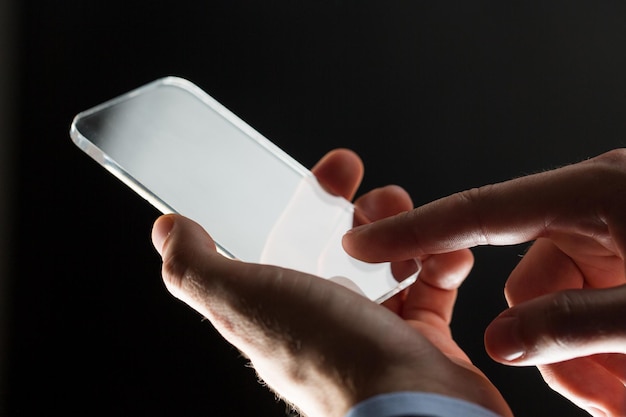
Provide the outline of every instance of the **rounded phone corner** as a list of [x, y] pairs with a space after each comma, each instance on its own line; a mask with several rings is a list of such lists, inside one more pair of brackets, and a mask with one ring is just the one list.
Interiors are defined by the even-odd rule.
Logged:
[[411, 275], [405, 279], [400, 282], [392, 289], [378, 298], [374, 300], [376, 303], [380, 304], [391, 298], [409, 287], [414, 284], [417, 280], [422, 269], [422, 264], [419, 259], [415, 258], [414, 260], [417, 268], [415, 272]]

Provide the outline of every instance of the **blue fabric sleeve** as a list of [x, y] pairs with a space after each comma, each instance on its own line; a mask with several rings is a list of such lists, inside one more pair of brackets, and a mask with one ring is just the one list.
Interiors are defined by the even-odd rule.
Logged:
[[344, 417], [460, 417], [500, 417], [495, 413], [480, 406], [463, 400], [436, 394], [417, 392], [398, 392], [379, 395], [368, 399], [356, 405]]

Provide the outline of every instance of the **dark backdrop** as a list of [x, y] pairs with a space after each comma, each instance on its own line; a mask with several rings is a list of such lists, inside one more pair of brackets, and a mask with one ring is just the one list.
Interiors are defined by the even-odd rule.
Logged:
[[[467, 188], [587, 158], [623, 145], [626, 128], [626, 4], [622, 1], [368, 1], [275, 1], [211, 0], [148, 1], [22, 0], [19, 11], [20, 35], [19, 45], [17, 169], [10, 307], [7, 416], [70, 415], [282, 416], [286, 407], [259, 383], [244, 359], [221, 339], [207, 322], [168, 294], [160, 279], [160, 261], [149, 240], [151, 224], [159, 213], [74, 147], [67, 133], [75, 113], [161, 76], [176, 75], [192, 80], [308, 167], [333, 147], [349, 147], [362, 154], [367, 172], [361, 191], [393, 182], [405, 186], [418, 204]], [[585, 415], [546, 387], [535, 369], [509, 369], [492, 362], [483, 351], [482, 330], [503, 307], [502, 285], [525, 247], [476, 249], [476, 267], [462, 288], [453, 327], [459, 343], [498, 386], [518, 416]]]

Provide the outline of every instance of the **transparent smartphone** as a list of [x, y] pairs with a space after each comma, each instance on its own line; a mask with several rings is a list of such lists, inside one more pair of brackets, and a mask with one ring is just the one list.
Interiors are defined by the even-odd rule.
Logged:
[[309, 171], [192, 83], [181, 78], [167, 77], [153, 82], [77, 115], [72, 123], [70, 135], [77, 146], [164, 213], [180, 213], [198, 222], [210, 233], [222, 254], [245, 261], [283, 266], [334, 280], [379, 303], [414, 283], [420, 268], [418, 261], [412, 268], [392, 268], [390, 264], [368, 264], [350, 257], [341, 247], [341, 237], [353, 225], [353, 206], [348, 200], [328, 194]]

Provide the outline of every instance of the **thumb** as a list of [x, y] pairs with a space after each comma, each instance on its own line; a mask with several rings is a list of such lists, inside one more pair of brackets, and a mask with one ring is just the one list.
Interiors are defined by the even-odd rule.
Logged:
[[485, 346], [488, 353], [494, 360], [505, 364], [522, 366], [548, 364], [600, 353], [626, 353], [626, 285], [612, 288], [587, 290], [568, 290], [539, 297], [506, 310], [489, 325], [485, 333]]
[[[152, 233], [153, 244], [163, 259], [162, 275], [166, 286], [171, 293], [207, 318], [228, 341], [250, 354], [246, 349], [259, 346], [264, 334], [269, 334], [268, 339], [275, 340], [272, 326], [277, 326], [274, 316], [279, 317], [290, 308], [294, 308], [295, 299], [304, 298], [304, 293], [313, 292], [310, 282], [314, 277], [293, 271], [267, 265], [256, 265], [228, 259], [217, 253], [213, 240], [201, 226], [191, 220], [181, 216], [172, 214], [160, 217], [155, 223]], [[320, 279], [320, 286], [334, 285]]]

